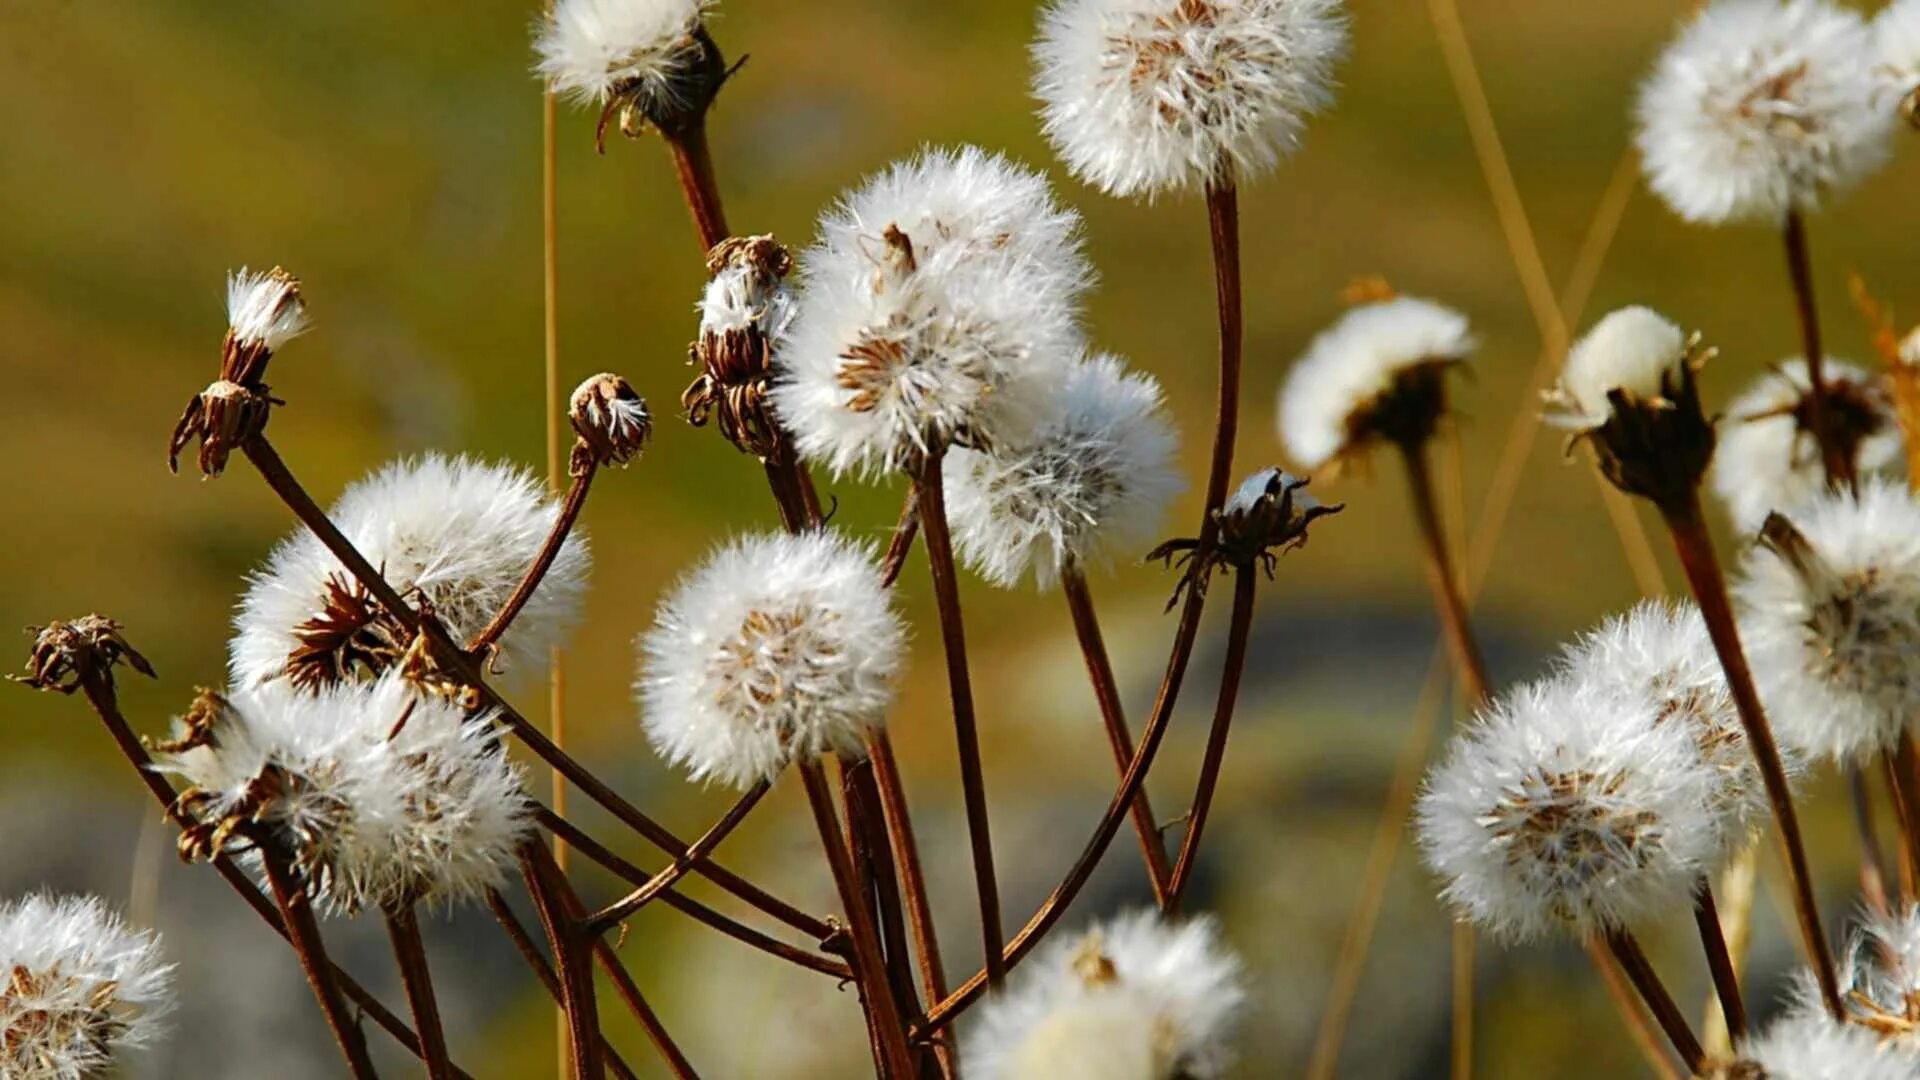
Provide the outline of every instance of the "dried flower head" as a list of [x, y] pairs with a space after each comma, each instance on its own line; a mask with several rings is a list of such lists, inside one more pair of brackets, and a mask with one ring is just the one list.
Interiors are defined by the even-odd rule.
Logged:
[[1291, 369], [1279, 397], [1280, 430], [1289, 450], [1302, 467], [1313, 470], [1329, 463], [1361, 455], [1381, 441], [1416, 447], [1430, 437], [1446, 411], [1445, 376], [1448, 369], [1466, 361], [1477, 346], [1465, 315], [1428, 300], [1399, 296], [1353, 306], [1330, 328], [1318, 335]]
[[600, 142], [610, 120], [618, 115], [622, 131], [633, 137], [649, 125], [671, 134], [700, 121], [729, 72], [719, 51], [702, 23], [714, 0], [557, 0], [537, 28], [535, 49], [539, 56], [536, 72], [571, 101], [603, 105], [595, 141]]
[[144, 676], [155, 677], [154, 670], [145, 658], [125, 640], [118, 622], [97, 614], [90, 614], [70, 622], [54, 621], [43, 627], [26, 628], [35, 640], [26, 665], [26, 674], [8, 678], [39, 690], [71, 694], [97, 675], [110, 688], [113, 684], [112, 668], [122, 661]]
[[699, 336], [690, 348], [690, 362], [702, 371], [681, 397], [689, 422], [698, 427], [715, 418], [723, 436], [741, 450], [769, 461], [785, 458], [785, 438], [772, 412], [768, 391], [776, 356], [785, 341], [795, 314], [795, 300], [783, 280], [793, 267], [790, 255], [771, 235], [729, 238], [714, 247], [708, 257], [709, 280], [700, 303], [701, 320]]
[[1894, 745], [1920, 708], [1920, 504], [1903, 488], [1879, 478], [1864, 481], [1857, 496], [1833, 492], [1816, 498], [1787, 515], [1772, 514], [1761, 530], [1761, 544], [1748, 553], [1737, 588], [1742, 635], [1764, 699], [1783, 740], [1812, 755], [1861, 760]]
[[1575, 439], [1589, 439], [1605, 475], [1623, 490], [1661, 503], [1690, 498], [1707, 470], [1714, 448], [1714, 430], [1701, 405], [1695, 375], [1714, 353], [1700, 344], [1699, 334], [1688, 337], [1675, 324], [1646, 307], [1630, 306], [1606, 315], [1572, 346], [1557, 386], [1546, 395], [1550, 420], [1576, 431]]
[[868, 550], [835, 534], [820, 532], [740, 538], [719, 549], [663, 600], [653, 628], [639, 638], [640, 670], [635, 689], [647, 736], [659, 754], [700, 781], [715, 780], [741, 789], [773, 779], [792, 759], [834, 751], [861, 754], [864, 734], [882, 723], [904, 655], [905, 631]]
[[1309, 527], [1316, 519], [1343, 511], [1344, 504], [1324, 505], [1303, 490], [1309, 482], [1270, 466], [1247, 477], [1214, 515], [1217, 533], [1212, 548], [1201, 558], [1199, 538], [1177, 538], [1164, 542], [1148, 554], [1147, 558], [1183, 568], [1181, 579], [1167, 605], [1170, 610], [1187, 588], [1204, 590], [1214, 571], [1223, 568], [1247, 568], [1259, 563], [1271, 579], [1279, 556], [1306, 545]]
[[[1755, 830], [1765, 827], [1770, 812], [1762, 777], [1757, 768], [1720, 662], [1700, 613], [1691, 603], [1644, 600], [1624, 615], [1613, 616], [1563, 650], [1559, 662], [1560, 677], [1609, 697], [1644, 698], [1652, 707], [1651, 714], [1637, 708], [1608, 714], [1624, 723], [1649, 718], [1657, 725], [1676, 725], [1689, 734], [1712, 781], [1708, 807], [1716, 818], [1713, 828], [1722, 841], [1723, 852], [1730, 855], [1744, 845]], [[1784, 754], [1786, 767], [1796, 771], [1799, 760], [1789, 751]]]
[[1209, 918], [1170, 923], [1151, 910], [1111, 919], [1073, 940], [1052, 941], [1022, 969], [1013, 986], [987, 1003], [962, 1056], [987, 1080], [1025, 1080], [1039, 1076], [1064, 1080], [1205, 1080], [1222, 1075], [1233, 1060], [1229, 1041], [1246, 995], [1242, 965], [1220, 942], [1217, 925]]
[[1041, 428], [1020, 445], [983, 451], [957, 449], [945, 458], [946, 504], [960, 558], [994, 584], [1010, 587], [1030, 575], [1042, 589], [1052, 586], [1070, 563], [1084, 568], [1143, 551], [1156, 532], [1167, 503], [1183, 484], [1172, 463], [1178, 443], [1165, 411], [1158, 383], [1147, 375], [1128, 372], [1118, 358], [1102, 354], [1074, 365]]
[[[1805, 361], [1795, 357], [1771, 369], [1729, 406], [1727, 418], [1719, 426], [1719, 442], [1713, 466], [1713, 485], [1740, 532], [1753, 533], [1771, 511], [1791, 512], [1827, 488], [1826, 470], [1810, 421], [1809, 383]], [[1827, 429], [1841, 440], [1844, 455], [1860, 474], [1883, 468], [1900, 460], [1904, 440], [1888, 392], [1882, 381], [1852, 365], [1829, 358], [1821, 366]]]
[[1465, 918], [1504, 940], [1529, 940], [1561, 927], [1583, 936], [1687, 907], [1695, 883], [1723, 846], [1712, 803], [1719, 778], [1702, 764], [1694, 734], [1683, 725], [1655, 723], [1655, 707], [1647, 697], [1608, 693], [1566, 678], [1519, 687], [1483, 711], [1464, 734], [1456, 737], [1445, 761], [1429, 774], [1418, 808], [1420, 842], [1428, 863], [1445, 881], [1442, 896]]
[[1081, 247], [1078, 214], [1056, 205], [1044, 177], [975, 147], [953, 151], [931, 149], [869, 180], [822, 220], [820, 239], [804, 258], [805, 288], [774, 392], [775, 408], [803, 455], [840, 473], [919, 468], [929, 455], [950, 445], [984, 448], [1026, 440], [1083, 347], [1077, 323], [1078, 301], [1092, 277]]
[[591, 466], [625, 466], [640, 456], [652, 434], [652, 422], [645, 401], [622, 376], [611, 373], [601, 373], [582, 382], [570, 398], [569, 420], [578, 437], [570, 458], [570, 475], [580, 476]]
[[1828, 195], [1849, 187], [1886, 160], [1893, 116], [1888, 108], [1876, 107], [1871, 38], [1861, 17], [1826, 0], [1716, 0], [1699, 13], [1664, 54], [1640, 93], [1637, 139], [1650, 185], [1684, 220], [1705, 224], [1735, 222], [1780, 223], [1789, 212], [1815, 210]]
[[277, 266], [266, 274], [250, 273], [245, 267], [229, 276], [227, 288], [228, 329], [224, 340], [219, 378], [190, 401], [169, 437], [168, 468], [177, 473], [178, 454], [196, 438], [201, 442], [198, 464], [204, 476], [217, 476], [223, 471], [231, 452], [264, 428], [272, 406], [281, 403], [272, 397], [263, 377], [272, 354], [285, 342], [305, 331], [308, 319], [298, 279]]
[[1034, 56], [1034, 92], [1041, 102], [1044, 133], [1075, 176], [1114, 196], [1128, 197], [1179, 191], [1265, 172], [1297, 147], [1307, 118], [1333, 102], [1332, 72], [1348, 48], [1347, 22], [1339, 0], [1057, 0], [1043, 15]]
[[1911, 1080], [1920, 1073], [1920, 1056], [1896, 1043], [1878, 1038], [1873, 1030], [1852, 1022], [1835, 1022], [1821, 1009], [1793, 1008], [1769, 1026], [1765, 1032], [1744, 1043], [1734, 1061], [1708, 1063], [1701, 1080]]
[[240, 853], [257, 862], [259, 845], [268, 845], [289, 863], [303, 888], [329, 911], [350, 915], [367, 908], [468, 902], [503, 882], [515, 865], [516, 851], [531, 830], [531, 810], [517, 769], [501, 749], [492, 715], [471, 716], [456, 704], [421, 691], [398, 671], [366, 684], [336, 684], [310, 694], [276, 682], [227, 698], [204, 691], [192, 710], [176, 722], [174, 740], [157, 746], [157, 767], [190, 783], [177, 804], [197, 822], [184, 830], [179, 847], [184, 858]]
[[[431, 455], [394, 463], [348, 488], [329, 513], [345, 537], [403, 594], [425, 599], [453, 637], [463, 641], [478, 633], [503, 606], [539, 552], [559, 509], [530, 475], [513, 467]], [[396, 662], [411, 640], [312, 533], [302, 530], [281, 543], [251, 580], [235, 619], [236, 634], [229, 647], [233, 685], [243, 689], [286, 677], [306, 687], [375, 676]], [[575, 528], [516, 621], [500, 641], [499, 665], [506, 670], [535, 670], [577, 620], [589, 561], [585, 540]]]
[[162, 961], [157, 934], [131, 929], [97, 898], [36, 895], [0, 906], [0, 1076], [25, 1080], [101, 1080], [117, 1074], [127, 1055], [150, 1046], [163, 1031], [164, 1020], [172, 1005], [172, 966]]

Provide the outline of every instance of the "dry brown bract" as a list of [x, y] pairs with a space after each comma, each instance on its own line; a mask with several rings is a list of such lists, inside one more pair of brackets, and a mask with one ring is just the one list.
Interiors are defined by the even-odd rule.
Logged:
[[1167, 605], [1170, 610], [1188, 587], [1203, 591], [1214, 570], [1222, 567], [1247, 568], [1258, 562], [1271, 580], [1280, 555], [1306, 545], [1310, 525], [1317, 519], [1343, 511], [1344, 504], [1323, 505], [1303, 495], [1297, 501], [1294, 494], [1307, 486], [1308, 480], [1292, 477], [1276, 468], [1267, 471], [1271, 474], [1264, 491], [1248, 505], [1229, 504], [1215, 514], [1219, 532], [1212, 550], [1201, 556], [1198, 538], [1177, 538], [1164, 542], [1147, 555], [1147, 559], [1184, 567], [1182, 577]]
[[[766, 460], [784, 460], [786, 442], [769, 406], [768, 389], [775, 345], [758, 319], [752, 319], [743, 327], [730, 327], [716, 332], [703, 327], [700, 337], [689, 348], [690, 362], [702, 371], [680, 398], [690, 423], [697, 427], [715, 419], [723, 436], [740, 450]], [[748, 275], [747, 288], [752, 296], [771, 296], [792, 268], [791, 255], [771, 235], [730, 238], [713, 247], [706, 262], [710, 276], [743, 267]]]
[[111, 686], [113, 665], [124, 662], [147, 677], [155, 677], [153, 667], [122, 637], [120, 623], [95, 613], [70, 622], [55, 621], [44, 627], [28, 627], [27, 632], [34, 636], [34, 644], [27, 663], [27, 674], [8, 677], [36, 689], [71, 694], [91, 676], [98, 674]]

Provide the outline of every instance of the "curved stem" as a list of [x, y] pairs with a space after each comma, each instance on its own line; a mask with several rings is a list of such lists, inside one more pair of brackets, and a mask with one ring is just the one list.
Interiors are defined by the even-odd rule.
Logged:
[[404, 903], [385, 912], [385, 921], [409, 1005], [423, 1045], [424, 1060], [430, 1080], [448, 1080], [452, 1074], [445, 1037], [431, 979], [430, 969], [413, 905]]
[[588, 950], [589, 939], [579, 930], [577, 904], [546, 847], [534, 840], [523, 844], [519, 853], [525, 883], [554, 956], [568, 1027], [570, 1060], [574, 1080], [599, 1080], [605, 1071], [592, 968]]
[[1489, 685], [1484, 657], [1470, 623], [1467, 607], [1448, 551], [1435, 502], [1424, 442], [1399, 445], [1407, 477], [1410, 497], [1420, 537], [1423, 565], [1457, 676], [1470, 711], [1477, 711], [1489, 698]]
[[573, 477], [555, 520], [534, 560], [501, 609], [467, 645], [468, 653], [482, 654], [499, 640], [531, 599], [562, 549], [584, 505], [598, 466], [590, 461], [579, 475]]
[[[1061, 587], [1071, 613], [1076, 634], [1117, 767], [1122, 776], [1134, 754], [1133, 738], [1128, 728], [1116, 680], [1084, 572], [1077, 564], [1070, 562], [1062, 569]], [[1132, 804], [1132, 815], [1156, 901], [1164, 908], [1173, 872], [1163, 838], [1144, 786]]]
[[709, 854], [744, 820], [770, 789], [768, 782], [762, 781], [748, 790], [710, 829], [695, 840], [682, 855], [623, 898], [589, 917], [585, 924], [587, 932], [597, 936], [629, 917], [683, 877], [695, 863]]
[[1607, 991], [1609, 997], [1644, 1059], [1660, 1080], [1682, 1080], [1672, 1063], [1672, 1058], [1654, 1031], [1644, 1004], [1627, 980], [1617, 961], [1603, 943], [1590, 938], [1586, 944], [1586, 950]]
[[1699, 1074], [1704, 1063], [1704, 1055], [1683, 1014], [1658, 977], [1632, 933], [1624, 929], [1613, 929], [1604, 936], [1606, 945], [1665, 1033], [1691, 1074]]
[[1194, 796], [1188, 815], [1188, 825], [1170, 881], [1163, 907], [1168, 914], [1177, 913], [1191, 877], [1224, 758], [1249, 642], [1258, 571], [1250, 564], [1236, 568], [1233, 603], [1223, 671], [1215, 711]]
[[372, 1080], [376, 1075], [360, 1029], [348, 1013], [307, 895], [293, 879], [285, 857], [269, 843], [260, 843], [258, 847], [261, 863], [288, 933], [287, 938], [297, 957], [338, 1045], [356, 1080]]
[[[487, 896], [488, 907], [521, 956], [524, 962], [557, 1005], [563, 1003], [562, 991], [554, 970], [498, 890], [489, 890]], [[635, 1075], [602, 1032], [600, 1038], [609, 1071], [622, 1080], [634, 1080]], [[562, 1007], [559, 1013], [562, 1025], [566, 1024], [565, 1011]]]

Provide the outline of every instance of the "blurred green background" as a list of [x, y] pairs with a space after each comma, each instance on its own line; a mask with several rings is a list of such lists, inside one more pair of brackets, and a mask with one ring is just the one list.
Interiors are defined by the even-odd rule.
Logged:
[[[242, 578], [291, 521], [243, 464], [215, 483], [167, 476], [161, 450], [179, 408], [215, 371], [227, 270], [283, 264], [303, 277], [316, 327], [275, 360], [275, 442], [321, 499], [391, 457], [434, 447], [542, 465], [540, 92], [529, 72], [531, 4], [0, 1], [0, 418], [0, 627], [100, 611], [119, 618], [162, 676], [125, 685], [131, 716], [149, 732], [223, 674], [224, 637]], [[1061, 198], [1082, 210], [1101, 281], [1087, 314], [1091, 338], [1163, 380], [1198, 478], [1210, 428], [1215, 343], [1204, 209], [1197, 200], [1116, 203], [1059, 174], [1039, 136], [1026, 88], [1030, 0], [724, 0], [711, 30], [731, 56], [751, 54], [711, 120], [716, 159], [733, 226], [805, 243], [820, 209], [862, 176], [926, 143], [977, 142], [1055, 172]], [[1265, 589], [1248, 680], [1198, 890], [1257, 976], [1240, 1076], [1296, 1076], [1304, 1067], [1393, 757], [1411, 720], [1433, 633], [1398, 477], [1384, 467], [1320, 490], [1349, 504]], [[1470, 312], [1486, 345], [1458, 396], [1466, 505], [1477, 508], [1539, 344], [1423, 5], [1360, 0], [1340, 99], [1292, 161], [1243, 191], [1248, 337], [1240, 471], [1277, 459], [1273, 392], [1350, 277], [1372, 273]], [[569, 656], [570, 746], [682, 833], [698, 833], [728, 798], [687, 785], [649, 759], [630, 706], [631, 640], [674, 575], [727, 533], [775, 523], [759, 471], [716, 437], [676, 418], [702, 271], [664, 150], [650, 138], [593, 151], [591, 114], [565, 109], [560, 128], [560, 335], [565, 386], [603, 368], [626, 373], [663, 421], [645, 462], [599, 483], [585, 519], [597, 560], [585, 624]], [[145, 1067], [163, 1076], [330, 1076], [337, 1068], [292, 960], [202, 867], [176, 867], [155, 814], [79, 701], [0, 692], [0, 887], [97, 889], [163, 930], [182, 969], [182, 1029]], [[1543, 256], [1559, 283], [1627, 140], [1633, 87], [1675, 25], [1679, 4], [1474, 0], [1462, 12]], [[965, 582], [1008, 922], [1020, 923], [1079, 848], [1110, 792], [1113, 771], [1059, 597], [990, 589]], [[856, 1076], [865, 1061], [852, 994], [712, 937], [656, 906], [635, 919], [623, 953], [706, 1076]], [[1501, 681], [1530, 676], [1553, 644], [1637, 595], [1593, 485], [1547, 434], [1535, 444], [1479, 615]], [[1766, 231], [1692, 229], [1636, 192], [1588, 311], [1644, 300], [1703, 330], [1724, 352], [1706, 378], [1717, 401], [1797, 346], [1777, 238]], [[1482, 948], [1482, 1076], [1632, 1076], [1641, 1068], [1576, 947]], [[1341, 1076], [1424, 1077], [1445, 1071], [1446, 925], [1426, 873], [1402, 850], [1342, 1060]], [[976, 967], [978, 948], [929, 590], [918, 558], [900, 588], [918, 629], [915, 662], [893, 722], [937, 892], [951, 971]], [[468, 913], [430, 928], [459, 1059], [479, 1077], [541, 1075], [553, 1062], [552, 1013], [489, 923]], [[1907, 136], [1896, 162], [1812, 224], [1822, 304], [1835, 354], [1862, 356], [1865, 337], [1845, 298], [1844, 269], [1857, 266], [1893, 304], [1920, 315], [1911, 230], [1920, 136]], [[818, 911], [835, 905], [796, 786], [786, 784], [727, 847], [728, 861]], [[1145, 713], [1171, 630], [1158, 569], [1129, 567], [1094, 585], [1135, 717]], [[1152, 789], [1170, 818], [1190, 786], [1219, 667], [1219, 603]], [[1851, 843], [1841, 794], [1823, 777], [1808, 798], [1832, 921], [1849, 912]], [[1764, 1012], [1784, 990], [1791, 937], [1761, 890], [1751, 997]], [[1132, 839], [1122, 834], [1073, 923], [1145, 897]], [[1696, 1003], [1707, 986], [1685, 916], [1647, 933], [1676, 991]], [[879, 540], [902, 492], [833, 484], [843, 526]], [[377, 926], [335, 927], [346, 961], [398, 1001]], [[615, 1028], [644, 1075], [656, 1068], [634, 1029]], [[1198, 482], [1166, 532], [1191, 532]], [[529, 715], [544, 715], [542, 686], [516, 688]], [[616, 886], [587, 873], [594, 898]]]

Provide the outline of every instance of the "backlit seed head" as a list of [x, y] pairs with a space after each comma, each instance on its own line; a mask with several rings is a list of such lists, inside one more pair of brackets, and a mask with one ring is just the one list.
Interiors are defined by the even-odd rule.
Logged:
[[537, 73], [571, 101], [603, 105], [597, 138], [602, 140], [609, 121], [617, 117], [624, 132], [636, 136], [648, 125], [673, 133], [700, 121], [728, 74], [723, 58], [703, 25], [714, 0], [557, 0], [536, 28]]
[[120, 1074], [128, 1056], [156, 1042], [172, 1007], [172, 966], [163, 961], [156, 934], [131, 929], [97, 898], [38, 895], [0, 905], [0, 1076], [25, 1080], [100, 1080]]
[[[1772, 511], [1792, 512], [1827, 488], [1824, 460], [1811, 426], [1807, 365], [1796, 357], [1778, 364], [1731, 404], [1718, 427], [1719, 439], [1713, 467], [1713, 486], [1740, 532], [1752, 535]], [[1885, 383], [1855, 366], [1829, 358], [1821, 366], [1827, 427], [1859, 474], [1884, 468], [1900, 460], [1903, 438]]]

